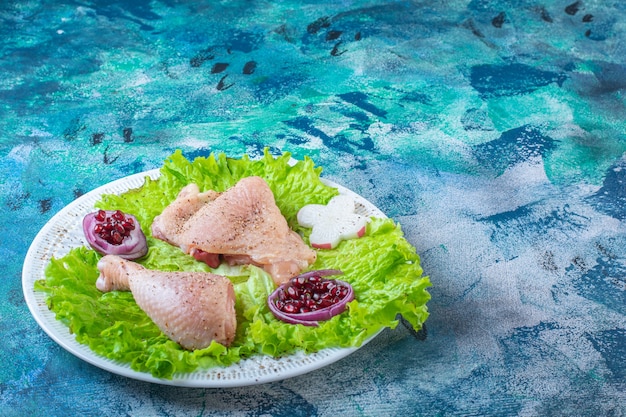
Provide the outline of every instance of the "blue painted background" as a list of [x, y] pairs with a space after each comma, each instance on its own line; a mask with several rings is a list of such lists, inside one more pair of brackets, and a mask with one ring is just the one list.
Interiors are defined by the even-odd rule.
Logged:
[[[0, 266], [0, 363], [0, 416], [130, 415], [194, 416], [475, 415], [491, 416], [626, 415], [626, 6], [620, 1], [382, 1], [298, 2], [160, 0], [6, 1], [0, 3]], [[398, 221], [422, 257], [423, 268], [433, 283], [427, 331], [417, 337], [402, 326], [385, 332], [364, 348], [336, 364], [290, 380], [259, 386], [219, 390], [186, 389], [143, 383], [110, 374], [74, 358], [46, 336], [31, 317], [21, 292], [21, 266], [31, 240], [54, 213], [82, 194], [113, 179], [159, 166], [178, 147], [189, 157], [224, 151], [233, 156], [260, 154], [264, 147], [302, 157], [307, 154], [324, 167], [324, 175], [363, 195]]]

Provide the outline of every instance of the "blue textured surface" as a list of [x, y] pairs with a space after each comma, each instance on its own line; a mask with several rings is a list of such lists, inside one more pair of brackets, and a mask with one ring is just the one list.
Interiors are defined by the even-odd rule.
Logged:
[[[31, 1], [0, 2], [0, 216], [0, 335], [0, 415], [325, 416], [343, 415], [626, 416], [626, 5], [617, 1], [494, 1], [301, 2], [137, 0]], [[422, 257], [423, 267], [433, 283], [427, 332], [416, 337], [403, 326], [384, 332], [367, 346], [338, 363], [303, 376], [271, 384], [234, 389], [184, 389], [144, 383], [120, 377], [86, 364], [57, 346], [34, 322], [21, 294], [21, 267], [31, 240], [52, 215], [81, 194], [112, 180], [158, 166], [178, 147], [189, 157], [224, 151], [233, 156], [260, 154], [266, 146], [276, 153], [289, 151], [298, 158], [308, 155], [324, 168], [324, 175], [360, 193], [400, 223]]]

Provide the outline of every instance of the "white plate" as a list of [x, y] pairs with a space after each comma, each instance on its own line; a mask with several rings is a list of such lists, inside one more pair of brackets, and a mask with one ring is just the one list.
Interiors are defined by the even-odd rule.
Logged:
[[[88, 346], [78, 343], [65, 324], [55, 319], [55, 315], [46, 307], [46, 293], [34, 291], [34, 281], [45, 278], [45, 269], [52, 258], [59, 258], [67, 254], [71, 248], [87, 245], [82, 229], [82, 218], [94, 209], [94, 204], [104, 194], [118, 194], [143, 186], [146, 176], [156, 180], [161, 172], [157, 169], [122, 178], [104, 185], [80, 197], [58, 212], [39, 232], [28, 250], [23, 267], [22, 282], [25, 300], [36, 321], [47, 334], [66, 350], [85, 361], [113, 373], [143, 381], [179, 386], [212, 388], [236, 387], [276, 381], [304, 374], [335, 362], [358, 350], [360, 348], [328, 348], [312, 354], [298, 353], [280, 358], [259, 355], [246, 359], [227, 367], [201, 369], [188, 373], [176, 373], [170, 380], [155, 378], [150, 373], [138, 372], [130, 368], [129, 364], [108, 359], [93, 352]], [[338, 189], [340, 193], [347, 194], [353, 197], [357, 203], [357, 213], [382, 218], [386, 217], [379, 209], [362, 197], [348, 189], [331, 181], [323, 179], [324, 183]]]

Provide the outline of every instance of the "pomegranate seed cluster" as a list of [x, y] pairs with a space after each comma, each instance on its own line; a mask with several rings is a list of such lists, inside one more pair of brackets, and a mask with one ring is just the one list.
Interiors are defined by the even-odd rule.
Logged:
[[98, 236], [110, 244], [115, 245], [121, 245], [125, 238], [130, 236], [131, 231], [135, 229], [135, 224], [132, 218], [128, 217], [121, 211], [117, 210], [108, 217], [106, 210], [99, 210], [94, 217], [96, 221], [93, 230]]
[[333, 280], [325, 279], [319, 276], [313, 276], [309, 277], [299, 277], [292, 279], [288, 285], [280, 289], [274, 302], [276, 307], [281, 311], [288, 314], [295, 314], [312, 312], [326, 308], [341, 302], [348, 295], [349, 289], [344, 285], [342, 285]]

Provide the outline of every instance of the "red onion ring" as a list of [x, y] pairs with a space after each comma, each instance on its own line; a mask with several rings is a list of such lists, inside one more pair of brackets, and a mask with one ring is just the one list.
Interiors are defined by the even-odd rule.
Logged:
[[293, 278], [286, 283], [278, 287], [268, 298], [268, 306], [270, 310], [274, 315], [278, 319], [291, 324], [301, 324], [307, 326], [318, 326], [320, 321], [328, 320], [333, 317], [345, 311], [348, 303], [354, 300], [354, 291], [351, 285], [345, 281], [337, 280], [332, 280], [336, 285], [345, 287], [349, 290], [346, 295], [337, 303], [321, 309], [304, 313], [286, 313], [282, 311], [277, 307], [275, 302], [281, 292], [286, 290], [296, 280], [300, 278], [309, 278], [315, 276], [326, 276], [343, 274], [338, 270], [330, 270], [324, 270], [310, 271]]
[[[94, 226], [99, 223], [96, 219], [97, 212], [93, 212], [86, 215], [83, 219], [83, 231], [89, 245], [97, 252], [104, 255], [110, 254], [119, 256], [125, 259], [132, 260], [139, 258], [147, 254], [148, 250], [147, 240], [136, 217], [130, 214], [124, 213], [125, 217], [130, 218], [134, 221], [135, 227], [120, 245], [114, 245], [109, 243], [95, 233]], [[116, 211], [105, 210], [108, 216], [112, 215]]]

